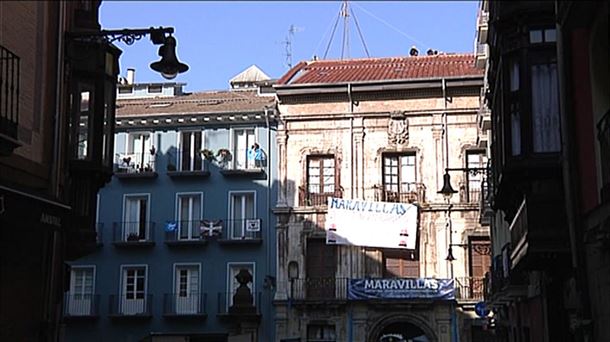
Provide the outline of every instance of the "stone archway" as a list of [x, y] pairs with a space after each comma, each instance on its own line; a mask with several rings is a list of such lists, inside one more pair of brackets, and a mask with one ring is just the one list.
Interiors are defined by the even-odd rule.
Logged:
[[[438, 340], [434, 331], [426, 320], [418, 316], [407, 314], [394, 314], [383, 317], [373, 324], [373, 327], [368, 337], [367, 341], [372, 342], [379, 342], [382, 337], [385, 335], [387, 339], [381, 342], [396, 342], [409, 341], [411, 340], [419, 342], [437, 342]], [[403, 336], [404, 340], [390, 338], [390, 336]]]

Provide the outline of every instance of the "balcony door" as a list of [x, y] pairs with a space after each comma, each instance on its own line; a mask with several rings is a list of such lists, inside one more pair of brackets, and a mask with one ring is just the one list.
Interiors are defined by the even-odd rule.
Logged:
[[[479, 203], [481, 196], [482, 182], [484, 179], [483, 172], [479, 171], [470, 171], [467, 173], [468, 183], [468, 201], [472, 203]], [[482, 168], [486, 166], [486, 157], [483, 151], [467, 151], [466, 155], [467, 157], [467, 168], [471, 169], [476, 168]]]
[[121, 303], [120, 312], [124, 315], [132, 315], [144, 313], [146, 308], [146, 268], [142, 267], [133, 268], [129, 267], [130, 268], [123, 268], [122, 275], [122, 282]]
[[[253, 299], [254, 300], [256, 294], [254, 288], [253, 284], [255, 283], [255, 263], [228, 263], [228, 282], [227, 305], [227, 309], [233, 305], [233, 298], [237, 292], [237, 291], [240, 286], [240, 284], [236, 277], [242, 269], [246, 270], [252, 277], [252, 281], [247, 283], [246, 285], [250, 291]], [[257, 303], [253, 302], [252, 304], [254, 305]]]
[[491, 263], [491, 246], [489, 240], [476, 240], [472, 239], [470, 242], [469, 255], [470, 253], [470, 272], [471, 276], [470, 281], [470, 295], [476, 298], [481, 298], [483, 295], [483, 289], [485, 273], [490, 269]]
[[307, 205], [327, 205], [327, 197], [334, 196], [335, 194], [335, 188], [337, 179], [334, 156], [331, 155], [327, 156], [309, 156], [307, 162], [307, 195], [308, 201]]
[[383, 250], [384, 278], [418, 278], [420, 271], [420, 263], [414, 251], [396, 250]]
[[311, 299], [322, 298], [326, 298], [330, 299], [335, 298], [335, 288], [337, 259], [336, 246], [327, 245], [325, 239], [307, 239], [306, 269], [306, 298]]
[[383, 176], [384, 200], [388, 202], [408, 202], [408, 196], [417, 191], [416, 184], [416, 175], [415, 154], [410, 154], [402, 155], [392, 154], [383, 156]]
[[175, 274], [175, 310], [176, 314], [195, 314], [199, 312], [200, 298], [200, 287], [199, 280], [200, 278], [198, 265], [188, 265], [183, 266], [177, 266]]
[[146, 132], [144, 133], [130, 133], [128, 137], [127, 157], [131, 159], [129, 165], [139, 171], [153, 171], [154, 163], [153, 161], [154, 155], [151, 154], [152, 144], [152, 138], [150, 133]]
[[125, 205], [124, 212], [125, 214], [123, 226], [123, 234], [124, 241], [135, 241], [146, 240], [148, 237], [148, 195], [143, 195], [131, 196], [125, 196]]
[[243, 239], [250, 238], [251, 233], [248, 229], [248, 222], [256, 219], [255, 192], [246, 192], [236, 193], [230, 192], [230, 203], [229, 231], [231, 239]]
[[94, 267], [88, 267], [86, 268], [73, 268], [71, 272], [71, 285], [69, 294], [68, 309], [68, 314], [74, 316], [90, 315], [92, 311], [94, 288]]
[[180, 168], [180, 171], [199, 171], [203, 170], [201, 151], [203, 147], [202, 131], [188, 131], [180, 133], [179, 138], [180, 139], [179, 144], [180, 148], [179, 153], [179, 160], [178, 164]]
[[201, 194], [180, 194], [178, 197], [178, 211], [179, 215], [178, 220], [178, 229], [179, 239], [182, 240], [198, 239], [200, 235], [199, 228], [202, 216], [201, 203], [202, 205]]
[[233, 133], [233, 147], [234, 163], [235, 169], [246, 169], [249, 167], [248, 162], [248, 151], [252, 145], [256, 142], [255, 137], [255, 133], [254, 129], [235, 129]]

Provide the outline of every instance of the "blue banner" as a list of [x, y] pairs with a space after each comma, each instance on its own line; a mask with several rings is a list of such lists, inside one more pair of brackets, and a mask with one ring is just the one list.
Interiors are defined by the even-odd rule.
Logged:
[[454, 292], [454, 279], [416, 278], [401, 278], [391, 279], [369, 278], [367, 279], [350, 279], [348, 285], [348, 299], [353, 300], [386, 299], [420, 299], [443, 300], [451, 300], [455, 299]]

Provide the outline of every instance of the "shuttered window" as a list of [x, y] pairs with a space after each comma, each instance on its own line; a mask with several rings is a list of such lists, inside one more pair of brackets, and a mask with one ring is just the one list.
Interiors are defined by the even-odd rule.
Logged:
[[419, 278], [420, 263], [415, 252], [413, 251], [389, 250], [384, 250], [383, 253], [384, 275], [385, 278]]

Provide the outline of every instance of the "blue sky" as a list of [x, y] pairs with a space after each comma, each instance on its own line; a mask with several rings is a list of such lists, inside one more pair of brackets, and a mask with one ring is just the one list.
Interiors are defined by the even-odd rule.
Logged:
[[[100, 20], [104, 29], [162, 27], [174, 26], [178, 58], [190, 66], [189, 72], [178, 76], [174, 81], [187, 82], [187, 91], [197, 91], [228, 88], [228, 80], [254, 63], [272, 78], [278, 78], [287, 71], [285, 42], [291, 24], [298, 28], [292, 39], [292, 63], [310, 59], [315, 55], [322, 57], [329, 42], [333, 26], [341, 8], [342, 1], [103, 1], [100, 11]], [[416, 45], [423, 54], [429, 48], [447, 52], [472, 52], [476, 26], [477, 1], [438, 1], [351, 1], [350, 6], [355, 15], [371, 57], [407, 56], [411, 46]], [[156, 82], [165, 80], [149, 68], [150, 63], [159, 59], [157, 52], [158, 46], [153, 45], [148, 36], [130, 46], [120, 43], [116, 43], [123, 51], [121, 58], [121, 75], [125, 75], [128, 67], [136, 68], [136, 82]], [[350, 17], [350, 43], [349, 56], [355, 58], [366, 57], [354, 20]], [[326, 59], [339, 59], [341, 55], [343, 23], [340, 19]]]

